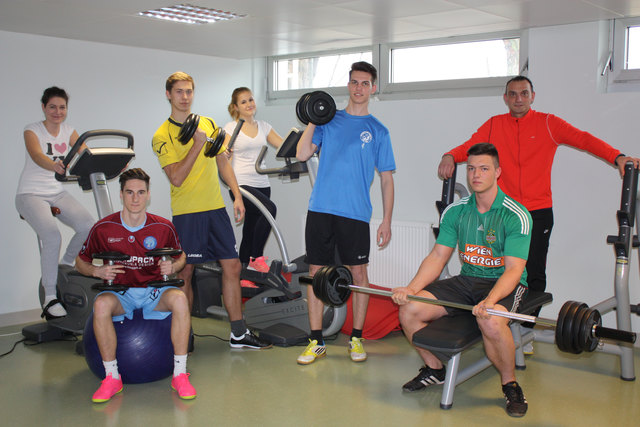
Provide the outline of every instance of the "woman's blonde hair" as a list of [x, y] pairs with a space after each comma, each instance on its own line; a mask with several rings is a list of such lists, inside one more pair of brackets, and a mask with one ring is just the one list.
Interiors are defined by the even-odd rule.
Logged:
[[238, 98], [241, 93], [248, 92], [253, 92], [249, 88], [245, 87], [238, 87], [232, 92], [231, 101], [228, 107], [228, 111], [230, 115], [234, 120], [238, 120], [239, 116], [239, 112], [235, 108], [238, 102]]

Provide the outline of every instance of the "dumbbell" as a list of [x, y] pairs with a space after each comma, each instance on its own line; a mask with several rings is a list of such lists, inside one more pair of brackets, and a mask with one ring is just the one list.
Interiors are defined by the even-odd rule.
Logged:
[[[164, 261], [169, 260], [173, 256], [181, 254], [182, 250], [178, 249], [168, 248], [160, 248], [148, 251], [145, 254], [152, 257], [160, 257]], [[179, 287], [184, 285], [184, 281], [182, 279], [172, 278], [168, 275], [162, 275], [162, 280], [154, 281], [147, 283], [147, 286], [159, 288], [159, 287], [174, 286]]]
[[[108, 265], [114, 265], [115, 261], [124, 261], [130, 259], [130, 256], [119, 252], [111, 251], [106, 252], [96, 253], [91, 256], [94, 258], [100, 259]], [[112, 280], [105, 280], [101, 283], [97, 283], [92, 285], [92, 289], [98, 291], [109, 291], [120, 292], [128, 290], [129, 286], [121, 284], [114, 284]]]
[[[200, 119], [200, 116], [194, 113], [190, 113], [185, 120], [178, 134], [178, 140], [185, 146], [193, 137], [198, 127]], [[207, 157], [216, 157], [226, 138], [226, 133], [222, 128], [216, 127], [211, 137], [207, 137], [207, 142], [205, 143], [204, 154]]]
[[298, 119], [304, 124], [311, 123], [317, 125], [323, 125], [332, 120], [336, 113], [336, 105], [331, 95], [323, 91], [315, 91], [313, 92], [305, 93], [298, 101], [295, 108]]

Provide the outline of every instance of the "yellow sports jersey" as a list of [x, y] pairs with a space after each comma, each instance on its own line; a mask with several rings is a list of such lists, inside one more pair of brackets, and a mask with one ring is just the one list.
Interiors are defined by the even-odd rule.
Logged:
[[[199, 154], [188, 176], [179, 188], [171, 184], [171, 203], [173, 216], [224, 208], [224, 203], [220, 189], [217, 164], [215, 158], [205, 157], [203, 148]], [[158, 159], [162, 168], [180, 161], [186, 157], [194, 143], [192, 139], [185, 145], [178, 141], [177, 137], [182, 125], [170, 118], [161, 125], [155, 133], [152, 140], [152, 148]], [[200, 116], [199, 126], [208, 136], [212, 135], [216, 127], [215, 123], [211, 118]], [[220, 152], [225, 151], [224, 146]]]

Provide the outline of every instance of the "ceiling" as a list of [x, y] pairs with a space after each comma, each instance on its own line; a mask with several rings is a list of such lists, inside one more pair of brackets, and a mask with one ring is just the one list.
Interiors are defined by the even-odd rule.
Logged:
[[[640, 0], [312, 0], [166, 0], [0, 0], [0, 30], [137, 47], [158, 49], [238, 59], [340, 49], [382, 43], [392, 43], [538, 27], [636, 16], [640, 16]], [[200, 25], [192, 25], [162, 21], [136, 16], [139, 11], [174, 5], [182, 2], [246, 15], [243, 19]]]

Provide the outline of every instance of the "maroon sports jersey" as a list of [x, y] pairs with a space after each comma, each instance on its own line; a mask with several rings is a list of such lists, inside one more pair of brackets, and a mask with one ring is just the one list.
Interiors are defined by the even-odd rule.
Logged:
[[159, 258], [150, 257], [145, 255], [148, 250], [166, 247], [181, 249], [177, 233], [172, 223], [163, 217], [147, 213], [146, 221], [143, 227], [133, 232], [129, 231], [122, 223], [120, 212], [116, 212], [98, 221], [91, 230], [79, 254], [80, 258], [85, 261], [91, 263], [93, 254], [110, 251], [115, 251], [131, 256], [129, 260], [115, 262], [123, 265], [125, 273], [116, 275], [114, 283], [127, 285], [133, 287], [145, 287], [148, 282], [162, 279], [157, 265]]

